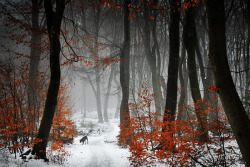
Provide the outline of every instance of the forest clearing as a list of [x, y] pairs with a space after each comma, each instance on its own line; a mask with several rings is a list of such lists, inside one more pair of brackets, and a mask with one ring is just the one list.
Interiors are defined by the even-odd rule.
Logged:
[[250, 167], [250, 27], [250, 0], [99, 0], [1, 0], [0, 5], [0, 146], [0, 166], [83, 166], [90, 167], [131, 166], [138, 167], [199, 166], [203, 167], [216, 166], [243, 166]]

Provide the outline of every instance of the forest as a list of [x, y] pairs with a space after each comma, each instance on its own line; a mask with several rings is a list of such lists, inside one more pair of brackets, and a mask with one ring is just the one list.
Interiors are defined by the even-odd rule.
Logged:
[[203, 167], [218, 166], [243, 166], [250, 167], [250, 0], [53, 0], [0, 0], [0, 7], [0, 166], [69, 166], [104, 167], [117, 166], [121, 167], [134, 166], [199, 166]]

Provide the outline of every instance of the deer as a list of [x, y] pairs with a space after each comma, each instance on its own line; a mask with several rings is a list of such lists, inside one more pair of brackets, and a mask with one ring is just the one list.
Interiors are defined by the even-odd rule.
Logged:
[[85, 134], [85, 136], [80, 139], [80, 144], [82, 141], [82, 144], [88, 144], [88, 137], [87, 137], [89, 134], [93, 132], [93, 130], [91, 128], [87, 134]]
[[89, 137], [85, 136], [80, 139], [80, 144], [82, 141], [82, 144], [86, 144], [84, 143], [88, 144], [88, 138]]

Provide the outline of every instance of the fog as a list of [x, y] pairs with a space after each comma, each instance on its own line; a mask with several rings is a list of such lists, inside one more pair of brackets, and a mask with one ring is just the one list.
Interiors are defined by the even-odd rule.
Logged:
[[[250, 0], [209, 0], [205, 1], [197, 0], [126, 0], [122, 1], [100, 0], [0, 0], [0, 164], [32, 166], [29, 162], [35, 159], [41, 159], [62, 165], [67, 157], [71, 160], [66, 166], [110, 166], [121, 165], [146, 166], [150, 165], [169, 166], [221, 166], [242, 165], [244, 160], [250, 165], [248, 153], [250, 149], [249, 141], [250, 95]], [[80, 142], [89, 138], [89, 144]], [[35, 164], [44, 165], [33, 161]], [[119, 154], [115, 154], [118, 149]]]
[[[81, 111], [83, 114], [84, 112], [85, 108], [87, 113], [92, 112], [96, 112], [97, 115], [97, 107], [96, 98], [92, 88], [86, 79], [82, 79], [82, 77], [78, 77], [76, 73], [75, 75], [77, 76], [70, 78], [73, 80], [69, 83], [71, 102], [70, 101], [71, 105], [72, 103], [73, 111]], [[110, 110], [111, 111], [116, 111], [114, 110], [117, 106], [117, 88], [114, 87], [114, 85], [112, 85], [111, 95], [109, 98], [108, 107]], [[101, 88], [105, 88], [101, 90], [101, 103], [103, 109], [106, 90], [107, 84], [108, 83], [103, 81], [102, 84], [105, 85]], [[114, 115], [114, 113], [111, 114]]]

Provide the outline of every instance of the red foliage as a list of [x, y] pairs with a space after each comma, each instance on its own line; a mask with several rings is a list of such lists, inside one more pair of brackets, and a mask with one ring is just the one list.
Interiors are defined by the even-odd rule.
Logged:
[[38, 79], [40, 79], [37, 86], [36, 96], [37, 98], [37, 105], [34, 110], [30, 110], [28, 103], [28, 87], [29, 83], [28, 78], [28, 64], [26, 58], [24, 58], [18, 62], [10, 56], [8, 60], [4, 61], [0, 61], [0, 81], [1, 79], [0, 87], [1, 91], [0, 102], [0, 117], [1, 121], [0, 126], [0, 146], [2, 147], [9, 148], [10, 151], [15, 153], [18, 151], [22, 152], [23, 148], [33, 145], [32, 139], [35, 138], [39, 123], [39, 121], [42, 111], [42, 107], [44, 100], [45, 89], [46, 84], [44, 79], [47, 76], [42, 73], [38, 73]]
[[54, 141], [52, 142], [61, 142], [72, 139], [76, 136], [76, 132], [74, 122], [70, 120], [71, 113], [72, 113], [70, 109], [67, 105], [69, 102], [69, 97], [67, 94], [66, 89], [66, 85], [62, 86], [61, 84], [61, 87], [59, 89], [58, 102], [56, 112], [54, 116], [52, 127], [51, 134], [50, 138]]
[[220, 88], [219, 88], [215, 85], [214, 87], [210, 86], [209, 87], [208, 89], [213, 92], [216, 92], [220, 90]]
[[[146, 165], [158, 163], [165, 163], [172, 166], [190, 166], [193, 158], [201, 158], [196, 154], [207, 148], [211, 149], [211, 144], [218, 145], [227, 140], [233, 140], [234, 138], [228, 132], [226, 124], [227, 120], [220, 111], [224, 111], [215, 105], [210, 104], [206, 104], [206, 110], [203, 109], [204, 115], [206, 115], [213, 111], [217, 111], [218, 116], [214, 121], [209, 123], [209, 132], [218, 131], [217, 136], [211, 135], [208, 143], [199, 143], [197, 137], [200, 133], [198, 126], [198, 122], [194, 113], [195, 107], [201, 103], [197, 102], [194, 106], [185, 106], [187, 117], [180, 120], [162, 122], [156, 119], [155, 113], [149, 109], [153, 104], [153, 96], [155, 95], [149, 93], [149, 87], [144, 85], [142, 88], [142, 93], [137, 93], [138, 101], [130, 104], [131, 113], [134, 117], [129, 120], [126, 125], [122, 124], [123, 133], [118, 136], [118, 142], [123, 146], [128, 145], [131, 155], [129, 158], [131, 165]], [[161, 130], [165, 127], [164, 131]]]
[[[36, 96], [36, 108], [31, 109], [28, 104], [28, 93], [29, 79], [28, 74], [29, 68], [27, 58], [19, 59], [19, 61], [13, 60], [10, 56], [10, 59], [5, 61], [0, 61], [0, 91], [1, 89], [0, 98], [0, 120], [1, 118], [0, 127], [0, 147], [9, 149], [11, 153], [15, 153], [20, 152], [21, 155], [25, 147], [32, 147], [37, 141], [33, 139], [35, 139], [43, 111], [45, 101], [47, 84], [46, 82], [48, 77], [45, 73], [41, 72], [37, 73], [37, 89], [35, 90]], [[66, 105], [69, 99], [66, 95], [67, 94], [65, 86], [61, 86], [59, 94], [57, 109], [53, 123], [52, 137], [57, 134], [60, 133], [61, 138], [55, 138], [58, 139], [66, 139], [76, 135], [74, 124], [69, 118], [71, 113], [70, 109]]]

